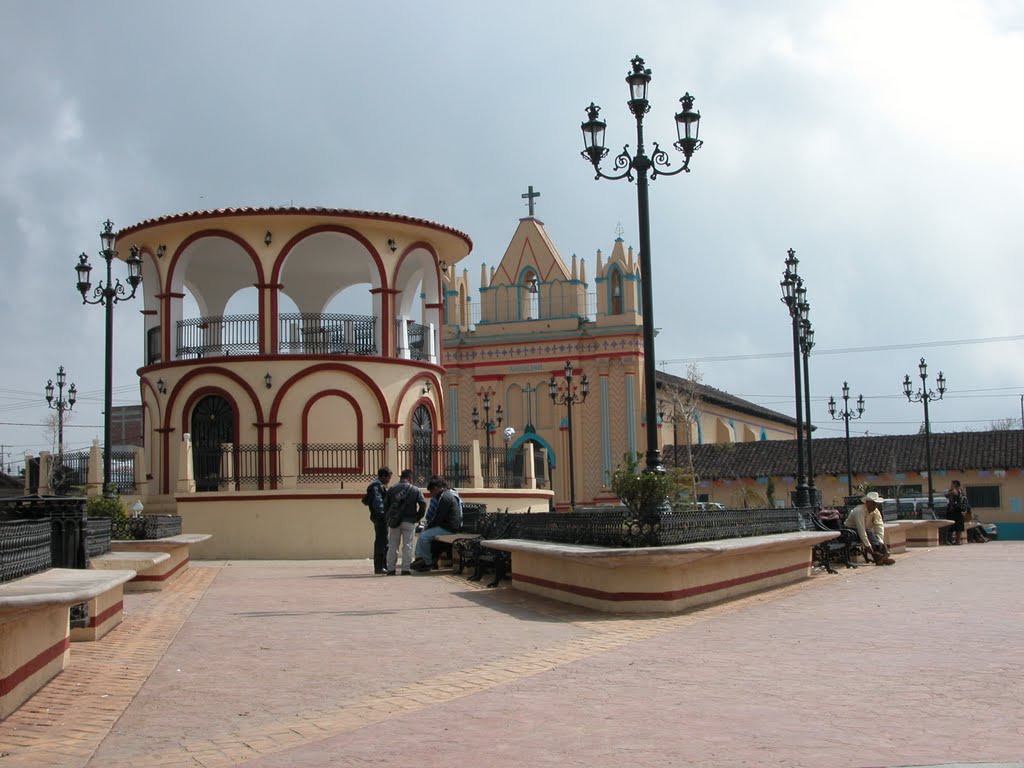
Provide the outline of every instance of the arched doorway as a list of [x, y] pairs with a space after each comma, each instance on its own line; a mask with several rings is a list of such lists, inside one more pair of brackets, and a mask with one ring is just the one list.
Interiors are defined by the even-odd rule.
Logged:
[[193, 456], [193, 468], [197, 491], [217, 491], [221, 485], [231, 479], [221, 477], [222, 458], [222, 444], [227, 443], [234, 443], [234, 414], [231, 404], [224, 398], [218, 395], [207, 395], [197, 402], [193, 410], [191, 420], [191, 436]]
[[412, 412], [412, 469], [415, 483], [421, 487], [425, 486], [427, 481], [433, 473], [433, 428], [432, 419], [429, 409], [424, 405], [420, 405]]

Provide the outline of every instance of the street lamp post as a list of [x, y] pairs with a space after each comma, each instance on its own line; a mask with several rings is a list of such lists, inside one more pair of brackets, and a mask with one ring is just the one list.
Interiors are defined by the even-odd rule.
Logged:
[[781, 300], [788, 308], [792, 323], [792, 334], [794, 377], [794, 386], [796, 410], [797, 476], [795, 503], [797, 507], [809, 506], [809, 491], [805, 474], [803, 413], [801, 387], [801, 360], [800, 347], [802, 312], [801, 304], [806, 305], [806, 290], [797, 271], [799, 261], [796, 257], [794, 249], [789, 249], [785, 263], [786, 268], [780, 283], [783, 295]]
[[486, 467], [484, 481], [486, 486], [491, 476], [491, 434], [501, 425], [504, 416], [501, 404], [497, 405], [495, 416], [496, 421], [492, 421], [490, 416], [492, 391], [485, 390], [477, 395], [482, 395], [482, 404], [484, 415], [483, 423], [480, 419], [480, 412], [475, 405], [472, 411], [472, 420], [474, 429], [485, 429], [485, 439]]
[[803, 387], [805, 414], [807, 466], [808, 491], [810, 504], [815, 507], [819, 508], [818, 497], [815, 484], [815, 471], [812, 448], [812, 434], [811, 403], [809, 379], [809, 355], [814, 346], [814, 330], [808, 318], [809, 306], [806, 300], [806, 290], [802, 285], [800, 290], [804, 292], [805, 299], [801, 305], [801, 311], [800, 346], [802, 355], [803, 373]]
[[58, 425], [58, 443], [57, 466], [62, 466], [63, 452], [63, 429], [64, 413], [73, 409], [76, 402], [77, 392], [74, 382], [70, 386], [67, 399], [64, 395], [64, 388], [66, 381], [65, 367], [60, 366], [57, 373], [57, 395], [55, 400], [54, 393], [54, 384], [52, 379], [48, 380], [45, 390], [48, 407], [57, 411]]
[[82, 253], [75, 268], [77, 273], [77, 287], [85, 304], [99, 304], [105, 307], [105, 376], [104, 421], [103, 495], [111, 494], [112, 425], [112, 384], [113, 310], [116, 303], [133, 299], [141, 280], [141, 260], [138, 247], [132, 244], [127, 262], [129, 272], [127, 280], [132, 292], [128, 294], [119, 279], [114, 281], [112, 275], [112, 263], [118, 252], [114, 250], [115, 238], [112, 221], [108, 219], [104, 223], [100, 236], [103, 247], [99, 253], [106, 263], [106, 280], [99, 283], [92, 293], [92, 298], [88, 297], [91, 285], [90, 278], [91, 267], [86, 254]]
[[853, 496], [851, 449], [849, 423], [851, 419], [861, 419], [865, 408], [865, 402], [862, 394], [858, 396], [856, 403], [856, 412], [852, 411], [849, 405], [850, 390], [847, 382], [844, 381], [842, 391], [843, 409], [838, 412], [835, 398], [830, 396], [828, 403], [829, 413], [833, 420], [843, 420], [845, 424], [845, 445], [848, 486], [848, 496]]
[[567, 410], [569, 473], [570, 499], [570, 509], [575, 510], [576, 499], [575, 494], [574, 452], [572, 411], [573, 405], [581, 404], [585, 402], [589, 393], [589, 381], [587, 375], [583, 375], [580, 381], [580, 394], [574, 393], [573, 382], [574, 371], [571, 361], [566, 361], [563, 373], [565, 384], [564, 392], [559, 393], [559, 385], [553, 375], [549, 382], [549, 393], [554, 406], [566, 404]]
[[915, 394], [909, 374], [905, 375], [903, 386], [903, 392], [909, 402], [922, 402], [924, 409], [925, 443], [926, 455], [926, 468], [928, 476], [928, 501], [929, 509], [933, 509], [934, 491], [932, 477], [932, 462], [931, 457], [930, 434], [929, 402], [933, 400], [942, 400], [946, 387], [946, 380], [941, 370], [936, 381], [938, 394], [929, 389], [926, 382], [927, 376], [927, 366], [924, 358], [922, 357], [919, 364], [919, 375], [922, 382], [921, 387]]
[[635, 154], [630, 155], [628, 145], [614, 158], [612, 176], [601, 172], [600, 163], [608, 152], [604, 145], [606, 123], [598, 118], [600, 108], [593, 103], [585, 110], [589, 119], [581, 124], [584, 140], [584, 150], [581, 154], [591, 162], [596, 172], [595, 179], [619, 180], [624, 178], [637, 183], [641, 280], [643, 317], [644, 381], [647, 450], [645, 471], [663, 473], [658, 437], [654, 330], [652, 263], [648, 190], [648, 173], [652, 181], [660, 175], [667, 176], [689, 171], [689, 163], [692, 155], [703, 143], [698, 139], [700, 114], [692, 109], [694, 100], [687, 92], [680, 100], [683, 109], [675, 117], [678, 139], [673, 145], [685, 158], [682, 166], [671, 172], [664, 170], [670, 166], [669, 155], [655, 142], [650, 157], [644, 151], [643, 120], [650, 107], [647, 97], [647, 88], [651, 78], [651, 70], [645, 67], [644, 60], [638, 55], [631, 60], [631, 70], [625, 78], [631, 95], [627, 104], [636, 121], [637, 139]]

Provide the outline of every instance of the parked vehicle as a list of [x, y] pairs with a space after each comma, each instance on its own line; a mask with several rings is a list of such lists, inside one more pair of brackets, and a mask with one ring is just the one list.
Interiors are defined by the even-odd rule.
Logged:
[[884, 502], [882, 507], [884, 519], [888, 521], [899, 519], [943, 519], [948, 506], [948, 501], [943, 495], [935, 495], [931, 510], [929, 510], [927, 497], [900, 497], [898, 504], [898, 509], [896, 499], [888, 499]]

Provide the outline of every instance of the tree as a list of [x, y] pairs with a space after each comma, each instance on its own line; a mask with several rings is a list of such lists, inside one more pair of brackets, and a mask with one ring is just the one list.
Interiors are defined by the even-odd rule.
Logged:
[[[697, 362], [690, 362], [687, 366], [686, 376], [681, 386], [670, 391], [668, 397], [668, 402], [671, 406], [671, 411], [665, 411], [664, 418], [675, 425], [682, 425], [683, 429], [686, 449], [686, 466], [688, 470], [691, 499], [696, 501], [696, 476], [693, 458], [693, 431], [697, 410], [701, 401], [700, 386], [703, 376]], [[678, 456], [678, 445], [673, 445], [674, 457]], [[674, 462], [678, 465], [678, 458]]]
[[673, 501], [677, 498], [680, 489], [689, 485], [690, 479], [682, 468], [667, 468], [664, 473], [646, 472], [641, 470], [641, 455], [626, 453], [622, 463], [616, 468], [611, 478], [610, 488], [635, 517], [662, 506], [666, 500]]
[[1008, 431], [1015, 430], [1020, 428], [1020, 420], [1008, 417], [995, 420], [990, 423], [989, 430], [992, 431]]

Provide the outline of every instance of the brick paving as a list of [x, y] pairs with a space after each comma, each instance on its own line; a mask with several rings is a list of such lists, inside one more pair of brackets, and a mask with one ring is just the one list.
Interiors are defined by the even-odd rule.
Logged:
[[126, 596], [127, 621], [97, 644], [73, 644], [71, 666], [0, 727], [0, 768], [19, 766], [370, 766], [393, 762], [502, 766], [893, 766], [1012, 762], [1024, 758], [1024, 676], [1018, 658], [1024, 639], [1024, 608], [1015, 583], [1024, 563], [1024, 543], [1003, 542], [909, 552], [892, 568], [863, 567], [675, 617], [609, 616], [528, 596], [506, 587], [488, 591], [454, 576], [373, 577], [366, 562], [325, 562], [194, 564], [162, 593]]

